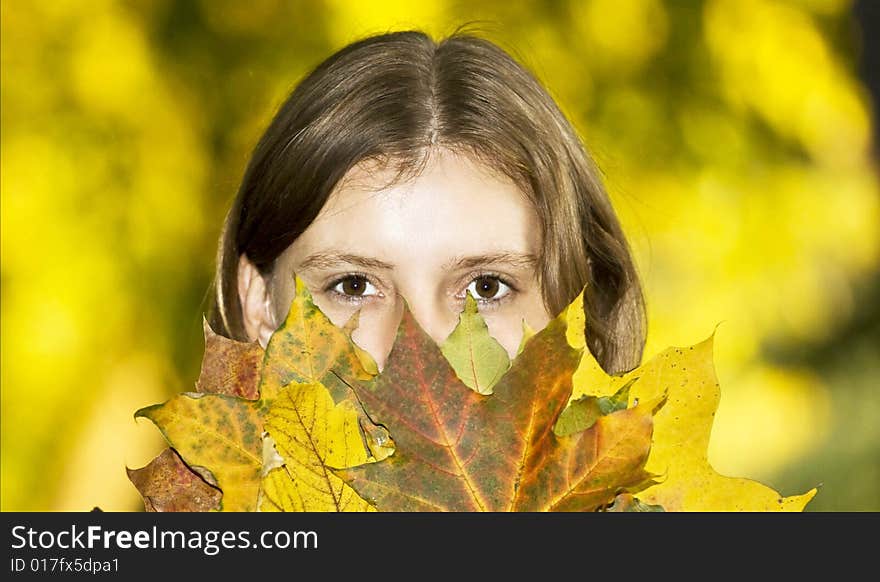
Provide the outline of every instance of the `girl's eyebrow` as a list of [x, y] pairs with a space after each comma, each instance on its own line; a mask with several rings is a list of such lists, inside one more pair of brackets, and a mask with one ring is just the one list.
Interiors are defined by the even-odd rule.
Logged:
[[467, 269], [490, 264], [495, 265], [502, 264], [517, 268], [534, 268], [537, 263], [537, 257], [533, 254], [508, 251], [500, 251], [478, 255], [457, 257], [445, 264], [443, 269], [449, 271], [457, 269]]
[[[302, 271], [328, 269], [347, 264], [354, 265], [367, 269], [388, 270], [394, 270], [395, 266], [379, 259], [350, 253], [330, 250], [313, 253], [305, 258], [297, 270]], [[477, 255], [455, 257], [444, 265], [443, 269], [448, 271], [473, 268], [478, 266], [503, 264], [515, 268], [534, 268], [537, 262], [535, 255], [510, 251], [499, 251]]]
[[350, 253], [335, 251], [323, 251], [314, 253], [305, 258], [297, 270], [302, 271], [333, 268], [345, 264], [353, 264], [367, 269], [390, 270], [394, 270], [394, 265], [375, 258], [358, 255]]

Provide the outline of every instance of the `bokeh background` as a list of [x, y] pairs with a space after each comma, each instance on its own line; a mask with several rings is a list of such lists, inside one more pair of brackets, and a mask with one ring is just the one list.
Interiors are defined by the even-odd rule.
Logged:
[[809, 511], [875, 511], [880, 509], [880, 210], [875, 107], [865, 72], [880, 69], [868, 34], [877, 3], [842, 0], [668, 0], [425, 1], [185, 0], [2, 0], [2, 131], [0, 163], [2, 282], [2, 511], [137, 510], [144, 508], [124, 469], [144, 465], [164, 446], [153, 424], [132, 419], [134, 410], [193, 388], [203, 349], [202, 322], [221, 223], [252, 149], [277, 107], [304, 74], [338, 48], [367, 34], [418, 27], [439, 38], [467, 21], [507, 49], [541, 79], [577, 127], [599, 164], [632, 244], [647, 293], [650, 322], [646, 358], [668, 346], [697, 344], [717, 328], [715, 364], [723, 393], [708, 452], [715, 469], [724, 474], [755, 478], [789, 496], [822, 485]]

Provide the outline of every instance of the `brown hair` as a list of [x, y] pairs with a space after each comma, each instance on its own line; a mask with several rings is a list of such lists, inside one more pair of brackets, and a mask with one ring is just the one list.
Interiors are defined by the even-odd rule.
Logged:
[[512, 179], [535, 206], [543, 232], [539, 274], [545, 305], [552, 316], [561, 312], [587, 284], [584, 303], [588, 347], [606, 371], [617, 374], [640, 365], [647, 327], [642, 291], [628, 245], [600, 179], [599, 173], [567, 119], [537, 79], [498, 45], [469, 33], [457, 32], [437, 43], [421, 31], [401, 31], [364, 38], [343, 48], [318, 65], [298, 85], [279, 110], [255, 148], [236, 197], [226, 219], [219, 246], [210, 323], [215, 332], [246, 341], [237, 283], [239, 258], [244, 253], [264, 276], [270, 274], [275, 260], [314, 220], [336, 185], [354, 165], [370, 160], [395, 164], [398, 179], [418, 175], [432, 149], [440, 146], [466, 152]]

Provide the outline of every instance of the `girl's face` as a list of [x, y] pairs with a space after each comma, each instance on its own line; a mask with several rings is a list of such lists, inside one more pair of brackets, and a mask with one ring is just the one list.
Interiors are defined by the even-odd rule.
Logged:
[[523, 319], [537, 332], [552, 319], [544, 305], [537, 275], [537, 255], [541, 245], [538, 218], [530, 203], [513, 183], [492, 173], [484, 166], [448, 150], [438, 150], [420, 176], [407, 183], [387, 188], [394, 170], [356, 165], [339, 185], [309, 228], [279, 257], [268, 288], [275, 323], [282, 322], [295, 293], [294, 272], [306, 283], [316, 305], [339, 327], [360, 307], [359, 326], [352, 336], [355, 342], [371, 354], [381, 369], [391, 349], [406, 300], [417, 321], [436, 342], [441, 344], [456, 326], [468, 290], [473, 295], [493, 337], [514, 357], [521, 340]]

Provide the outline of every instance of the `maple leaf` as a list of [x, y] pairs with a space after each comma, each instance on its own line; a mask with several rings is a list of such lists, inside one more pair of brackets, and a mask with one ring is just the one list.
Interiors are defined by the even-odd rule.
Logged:
[[386, 460], [336, 472], [381, 511], [516, 511], [592, 510], [611, 500], [620, 489], [645, 483], [651, 477], [642, 469], [651, 443], [651, 409], [643, 405], [599, 417], [589, 430], [558, 438], [552, 430], [572, 391], [571, 378], [582, 353], [566, 343], [569, 314], [567, 309], [525, 343], [523, 350], [487, 397], [465, 387], [437, 346], [415, 321], [407, 306], [384, 371], [371, 383], [352, 386], [372, 420], [389, 428], [396, 445], [394, 454]]
[[[341, 430], [349, 432], [325, 441], [316, 440], [318, 458], [336, 460], [325, 451], [341, 438], [350, 444], [355, 439], [370, 453], [363, 455], [363, 462], [383, 458], [393, 451], [393, 443], [383, 428], [374, 425], [351, 403], [343, 402], [352, 395], [340, 378], [369, 379], [371, 358], [351, 341], [350, 333], [357, 327], [357, 313], [343, 330], [335, 326], [316, 308], [306, 287], [298, 279], [297, 292], [286, 320], [273, 335], [265, 353], [257, 343], [235, 341], [218, 335], [205, 324], [205, 353], [196, 392], [179, 394], [164, 403], [142, 408], [135, 413], [135, 418], [146, 418], [155, 423], [173, 449], [180, 454], [182, 466], [190, 471], [189, 480], [203, 474], [222, 491], [219, 511], [256, 511], [265, 497], [267, 510], [272, 506], [271, 495], [264, 495], [262, 481], [281, 498], [297, 487], [278, 465], [275, 444], [266, 429], [274, 422], [277, 428], [282, 403], [274, 404], [279, 398], [283, 401], [293, 386], [317, 377], [333, 383], [338, 401], [356, 414], [356, 422], [345, 425]], [[134, 483], [144, 498], [146, 507], [161, 475], [157, 471], [148, 470]], [[326, 501], [313, 489], [311, 496], [298, 496], [308, 507], [324, 507]], [[165, 485], [166, 489], [178, 488], [183, 496], [186, 478]], [[317, 425], [327, 420], [322, 416], [316, 419]]]
[[221, 491], [207, 482], [183, 462], [180, 457], [173, 449], [167, 448], [142, 469], [127, 469], [128, 477], [143, 495], [146, 512], [197, 512], [218, 509], [220, 505]]
[[601, 417], [615, 411], [627, 408], [629, 388], [632, 382], [628, 382], [611, 397], [599, 397], [585, 395], [569, 402], [568, 406], [561, 412], [553, 428], [554, 433], [560, 437], [567, 436], [585, 430], [590, 427]]
[[256, 510], [262, 464], [262, 436], [261, 403], [223, 394], [182, 393], [163, 403], [140, 409], [135, 414], [136, 418], [147, 418], [156, 424], [169, 443], [183, 458], [189, 466], [199, 466], [210, 472], [222, 493], [221, 506], [224, 511], [252, 511]]
[[367, 463], [369, 458], [359, 431], [359, 412], [350, 400], [334, 403], [328, 390], [319, 383], [292, 383], [281, 392], [272, 406], [265, 423], [266, 430], [280, 456], [282, 466], [272, 469], [264, 480], [264, 495], [260, 511], [369, 511], [373, 508], [364, 501], [332, 471], [330, 467], [345, 467]]
[[440, 347], [443, 354], [464, 384], [483, 396], [491, 394], [494, 386], [508, 369], [510, 365], [510, 360], [506, 350], [489, 332], [487, 324], [479, 314], [476, 299], [467, 291], [465, 306], [460, 316], [458, 324]]
[[254, 400], [259, 397], [259, 386], [264, 350], [257, 342], [239, 342], [217, 334], [211, 329], [206, 320], [203, 320], [205, 340], [205, 349], [199, 377], [196, 384], [196, 392], [222, 394]]
[[[220, 510], [220, 491], [216, 486], [216, 477], [204, 467], [191, 467], [185, 463], [178, 452], [168, 447], [148, 465], [138, 470], [127, 469], [128, 477], [141, 494], [147, 511], [205, 511]], [[196, 392], [204, 394], [221, 394], [251, 400], [257, 399], [261, 365], [264, 353], [260, 345], [254, 342], [239, 342], [216, 334], [203, 319], [205, 349], [199, 377], [196, 383]], [[174, 422], [160, 414], [155, 420], [149, 416], [153, 413], [144, 408], [135, 414], [165, 424]], [[191, 443], [181, 444], [187, 452]]]
[[281, 389], [292, 382], [307, 383], [319, 382], [325, 385], [337, 401], [348, 396], [348, 388], [338, 377], [350, 377], [356, 380], [370, 380], [373, 375], [367, 369], [377, 369], [374, 362], [364, 367], [363, 360], [373, 361], [368, 354], [351, 341], [350, 333], [355, 327], [359, 312], [355, 313], [343, 330], [333, 324], [313, 302], [308, 289], [300, 278], [295, 277], [296, 293], [285, 322], [271, 337], [266, 348], [259, 389], [262, 398], [270, 399], [275, 397]]
[[817, 491], [785, 498], [761, 483], [718, 475], [709, 465], [705, 452], [720, 392], [712, 363], [711, 338], [692, 347], [670, 348], [627, 374], [607, 376], [585, 346], [583, 293], [537, 334], [523, 322], [523, 339], [512, 363], [490, 335], [469, 294], [457, 327], [440, 347], [424, 332], [406, 306], [386, 367], [380, 374], [372, 358], [350, 339], [358, 324], [358, 312], [341, 328], [334, 326], [314, 304], [302, 280], [296, 279], [296, 293], [287, 319], [272, 336], [265, 352], [255, 343], [237, 342], [217, 335], [205, 324], [205, 355], [195, 391], [137, 411], [136, 415], [154, 421], [172, 446], [145, 468], [127, 471], [150, 511], [423, 511], [580, 511], [801, 510]]
[[[771, 488], [754, 480], [723, 476], [713, 469], [708, 460], [708, 446], [712, 424], [720, 399], [720, 387], [715, 373], [713, 357], [714, 333], [705, 340], [692, 346], [668, 348], [632, 371], [619, 375], [607, 375], [589, 351], [585, 350], [573, 378], [572, 405], [584, 398], [604, 399], [612, 396], [627, 388], [629, 403], [667, 393], [668, 401], [654, 418], [653, 446], [646, 466], [647, 470], [662, 477], [656, 483], [638, 496], [647, 503], [660, 505], [668, 511], [801, 511], [817, 492], [816, 487], [803, 494], [784, 497]], [[568, 341], [574, 347], [584, 346], [584, 338], [578, 334], [569, 334]]]

